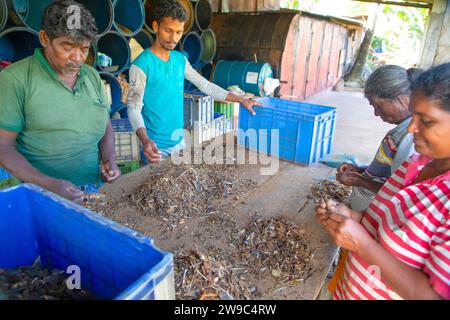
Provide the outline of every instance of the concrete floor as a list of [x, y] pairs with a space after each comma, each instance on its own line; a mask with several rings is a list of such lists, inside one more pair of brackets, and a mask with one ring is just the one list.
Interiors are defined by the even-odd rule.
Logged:
[[355, 155], [364, 163], [371, 161], [381, 141], [389, 129], [393, 128], [394, 126], [383, 122], [379, 117], [375, 117], [372, 106], [369, 104], [368, 100], [364, 98], [363, 93], [357, 92], [339, 92], [329, 91], [308, 99], [307, 102], [316, 104], [333, 106], [337, 108], [337, 122], [334, 142], [333, 143], [333, 153], [338, 153], [342, 152]]

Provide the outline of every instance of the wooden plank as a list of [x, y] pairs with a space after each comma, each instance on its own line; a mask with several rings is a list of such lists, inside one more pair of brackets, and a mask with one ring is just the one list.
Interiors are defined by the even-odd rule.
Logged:
[[317, 84], [319, 64], [319, 60], [320, 54], [322, 47], [325, 25], [325, 21], [315, 20], [314, 18], [312, 28], [313, 32], [311, 45], [309, 51], [308, 68], [306, 81], [307, 81], [306, 85], [305, 96], [307, 98], [317, 93]]
[[310, 185], [314, 182], [314, 178], [330, 175], [330, 168], [319, 165], [311, 167], [301, 167], [292, 163], [285, 167], [274, 177], [265, 181], [255, 192], [235, 205], [237, 214], [242, 213], [245, 217], [256, 211], [266, 218], [274, 218], [282, 216], [300, 225], [302, 229], [306, 231], [312, 247], [317, 249], [312, 263], [314, 271], [313, 275], [302, 284], [276, 291], [276, 293], [272, 293], [271, 298], [278, 299], [313, 300], [317, 298], [335, 257], [337, 253], [337, 247], [331, 242], [329, 237], [323, 228], [316, 220], [314, 210], [315, 206], [313, 202], [308, 200], [307, 196], [310, 191]]
[[[251, 215], [257, 212], [262, 216], [268, 218], [274, 218], [282, 216], [298, 224], [305, 232], [315, 253], [311, 263], [314, 271], [312, 275], [302, 283], [290, 286], [286, 286], [277, 282], [275, 278], [263, 278], [258, 280], [258, 289], [263, 299], [278, 299], [311, 300], [316, 299], [332, 265], [337, 249], [321, 225], [316, 221], [314, 211], [314, 203], [308, 200], [311, 183], [318, 177], [328, 176], [332, 170], [324, 165], [316, 165], [309, 167], [304, 167], [280, 160], [278, 173], [271, 176], [263, 176], [260, 171], [261, 165], [242, 165], [237, 168], [239, 176], [256, 180], [258, 187], [244, 197], [239, 199], [232, 198], [226, 201], [230, 207], [237, 221], [244, 226], [250, 222]], [[187, 239], [182, 236], [175, 238], [160, 238], [162, 231], [149, 216], [136, 216], [135, 212], [124, 215], [118, 207], [112, 217], [120, 223], [131, 223], [143, 228], [147, 235], [154, 237], [157, 245], [165, 250], [172, 251], [181, 247], [202, 245], [191, 238]], [[170, 163], [166, 161], [158, 165], [150, 165], [122, 177], [113, 184], [107, 184], [102, 188], [102, 192], [116, 199], [121, 199], [135, 191], [140, 185], [148, 180], [150, 175], [156, 170], [163, 170]], [[189, 227], [184, 235], [189, 236], [194, 228], [201, 228], [194, 219], [184, 225]], [[218, 239], [215, 245], [227, 246], [229, 242]], [[249, 153], [256, 155], [253, 151]]]
[[387, 5], [394, 5], [410, 7], [423, 8], [431, 8], [433, 5], [434, 0], [429, 0], [411, 1], [405, 0], [407, 1], [395, 1], [375, 0], [353, 0], [355, 1], [362, 2], [377, 3]]

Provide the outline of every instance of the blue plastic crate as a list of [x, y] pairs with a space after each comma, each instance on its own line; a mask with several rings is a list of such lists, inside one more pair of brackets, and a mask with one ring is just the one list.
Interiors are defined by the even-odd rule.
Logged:
[[185, 91], [184, 96], [184, 125], [185, 129], [190, 129], [195, 126], [200, 127], [214, 120], [214, 99], [199, 91]]
[[[265, 107], [255, 107], [256, 116], [252, 116], [242, 105], [239, 115], [239, 129], [237, 138], [238, 144], [250, 149], [269, 155], [278, 148], [278, 154], [271, 154], [274, 156], [297, 163], [309, 165], [319, 161], [326, 155], [330, 154], [334, 135], [336, 120], [336, 108], [293, 101], [274, 98], [262, 98], [257, 100], [262, 103]], [[279, 137], [278, 141], [272, 137], [271, 129], [279, 129]], [[256, 133], [253, 137], [248, 129], [254, 129]]]
[[12, 178], [12, 174], [11, 176], [4, 168], [0, 167], [0, 181], [5, 180], [11, 178]]
[[115, 149], [116, 161], [119, 163], [126, 163], [132, 161], [140, 161], [140, 142], [132, 127], [130, 122], [128, 118], [124, 119], [115, 119], [111, 120], [113, 130], [115, 134]]
[[55, 268], [66, 271], [68, 266], [76, 265], [81, 269], [81, 287], [101, 299], [137, 300], [174, 299], [173, 254], [160, 251], [154, 244], [153, 240], [100, 216], [93, 212], [33, 185], [25, 184], [18, 187], [0, 191], [0, 268], [14, 268], [24, 265], [31, 265], [38, 255], [44, 267]]
[[112, 127], [114, 132], [134, 132], [134, 131], [130, 122], [128, 118], [124, 118], [126, 119], [112, 119], [111, 121]]

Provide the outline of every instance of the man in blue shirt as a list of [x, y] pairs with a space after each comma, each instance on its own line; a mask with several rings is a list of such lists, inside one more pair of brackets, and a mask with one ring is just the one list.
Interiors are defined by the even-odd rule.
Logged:
[[195, 71], [182, 53], [174, 50], [183, 35], [187, 15], [183, 7], [175, 0], [169, 0], [160, 3], [155, 10], [155, 19], [152, 26], [156, 33], [156, 39], [151, 47], [145, 50], [133, 63], [130, 69], [130, 91], [128, 103], [128, 113], [130, 121], [143, 146], [144, 153], [147, 160], [153, 163], [158, 162], [175, 152], [184, 148], [184, 140], [181, 135], [174, 139], [173, 133], [183, 129], [184, 89], [184, 82], [185, 78], [197, 86], [200, 90], [218, 100], [225, 100], [240, 103], [254, 115], [253, 107], [261, 104], [255, 101], [239, 97], [209, 82]]

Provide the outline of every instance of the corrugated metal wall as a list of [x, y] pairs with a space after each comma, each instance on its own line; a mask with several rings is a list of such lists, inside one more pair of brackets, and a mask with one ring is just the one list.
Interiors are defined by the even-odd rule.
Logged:
[[298, 100], [304, 99], [334, 86], [355, 61], [356, 55], [362, 39], [363, 29], [348, 29], [342, 25], [314, 15], [310, 16], [302, 15], [290, 12], [274, 12], [270, 13], [248, 14], [241, 13], [225, 14], [215, 14], [212, 27], [216, 34], [218, 47], [217, 59], [257, 60], [261, 62], [269, 62], [274, 68], [275, 76], [286, 82], [279, 91], [280, 97]]

